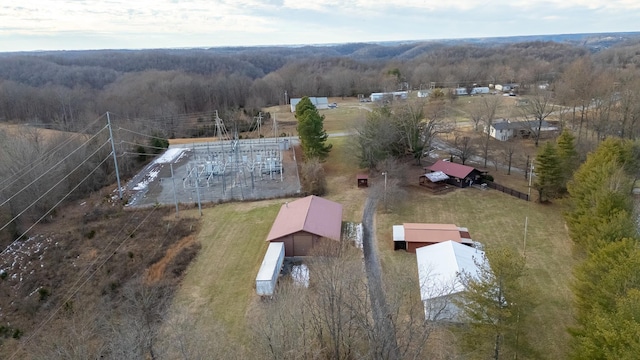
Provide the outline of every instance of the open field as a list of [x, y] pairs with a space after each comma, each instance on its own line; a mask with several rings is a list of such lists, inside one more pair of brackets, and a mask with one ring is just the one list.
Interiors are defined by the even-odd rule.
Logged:
[[394, 252], [391, 227], [395, 224], [410, 222], [453, 223], [468, 228], [473, 239], [481, 242], [489, 249], [498, 246], [507, 246], [523, 252], [525, 218], [528, 218], [526, 253], [528, 273], [526, 281], [533, 286], [537, 295], [538, 306], [532, 311], [527, 333], [534, 346], [545, 358], [556, 359], [566, 358], [569, 336], [565, 329], [574, 321], [571, 306], [572, 295], [569, 286], [573, 266], [572, 245], [565, 228], [561, 213], [562, 207], [558, 205], [541, 205], [517, 199], [493, 190], [480, 191], [474, 188], [459, 189], [443, 195], [431, 195], [416, 188], [410, 189], [409, 200], [394, 213], [379, 213], [377, 219], [378, 247], [380, 251], [383, 267], [400, 266], [415, 275], [416, 287], [418, 282], [415, 255], [402, 251]]
[[[376, 222], [378, 243], [383, 269], [399, 268], [412, 275], [416, 288], [418, 284], [415, 256], [402, 251], [393, 252], [391, 225], [406, 222], [452, 223], [468, 228], [474, 240], [482, 242], [488, 247], [507, 246], [523, 251], [525, 218], [528, 218], [526, 249], [529, 282], [536, 290], [538, 305], [532, 310], [526, 331], [534, 347], [539, 350], [543, 358], [553, 359], [566, 357], [569, 337], [565, 329], [572, 324], [571, 295], [569, 287], [573, 264], [570, 241], [561, 216], [562, 205], [541, 205], [521, 200], [493, 190], [459, 189], [444, 195], [432, 195], [415, 185], [407, 188], [408, 199], [392, 213], [378, 213]], [[247, 349], [251, 339], [251, 308], [261, 305], [254, 288], [254, 279], [267, 246], [264, 240], [281, 205], [286, 199], [259, 202], [227, 204], [216, 206], [205, 210], [198, 239], [202, 245], [199, 256], [190, 268], [177, 297], [177, 305], [185, 305], [194, 313], [207, 313], [211, 321], [222, 325], [232, 340], [242, 348]], [[329, 139], [334, 146], [325, 164], [328, 186], [327, 198], [344, 204], [343, 221], [360, 221], [368, 189], [357, 188], [355, 176], [360, 171], [349, 136]], [[327, 127], [337, 132], [347, 130], [347, 124], [363, 110], [338, 104], [338, 109], [325, 110]], [[500, 183], [524, 191], [528, 186], [522, 174], [504, 175], [504, 171], [493, 172]], [[382, 175], [371, 174], [370, 184], [381, 181]], [[289, 115], [276, 115], [278, 119], [294, 118], [287, 108], [281, 106]], [[411, 167], [410, 172], [420, 171], [419, 167]]]
[[[368, 112], [367, 108], [374, 106], [370, 103], [361, 103], [355, 98], [329, 98], [330, 103], [336, 102], [339, 106], [334, 109], [319, 110], [320, 114], [325, 116], [324, 127], [328, 133], [332, 133], [348, 131], [352, 126], [353, 121], [364, 118]], [[296, 134], [296, 120], [294, 115], [290, 110], [290, 105], [282, 105], [266, 108], [265, 111], [275, 116], [278, 121], [278, 133]], [[271, 125], [266, 126], [271, 129]]]
[[[268, 244], [265, 240], [272, 222], [284, 200], [272, 200], [260, 202], [224, 204], [203, 210], [202, 228], [198, 235], [198, 240], [202, 246], [199, 255], [190, 267], [176, 298], [176, 306], [182, 307], [199, 316], [211, 316], [210, 321], [221, 325], [230, 338], [242, 345], [246, 345], [251, 332], [245, 318], [251, 302], [257, 299], [255, 292], [255, 278]], [[197, 215], [196, 211], [191, 211], [191, 215]]]

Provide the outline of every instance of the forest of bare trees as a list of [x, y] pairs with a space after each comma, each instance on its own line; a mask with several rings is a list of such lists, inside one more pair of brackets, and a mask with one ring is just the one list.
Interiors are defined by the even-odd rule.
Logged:
[[[70, 132], [46, 137], [31, 128], [0, 131], [0, 218], [6, 226], [0, 230], [0, 245], [5, 245], [28, 233], [27, 225], [48, 217], [58, 202], [80, 199], [113, 181], [114, 166], [104, 115], [109, 112], [122, 145], [120, 169], [127, 176], [144, 164], [150, 134], [152, 140], [207, 135], [214, 110], [240, 128], [265, 106], [286, 104], [289, 97], [316, 96], [349, 97], [381, 91], [436, 88], [429, 99], [377, 107], [358, 130], [358, 152], [363, 167], [385, 169], [393, 182], [390, 157], [412, 157], [418, 163], [431, 148], [435, 137], [453, 130], [449, 112], [457, 99], [449, 94], [449, 88], [518, 82], [518, 94], [530, 96], [522, 115], [538, 125], [553, 113], [563, 127], [574, 129], [576, 146], [583, 155], [592, 144], [612, 136], [636, 140], [640, 134], [640, 41], [634, 40], [596, 51], [574, 44], [541, 41], [510, 44], [442, 44], [434, 43], [389, 45], [351, 44], [321, 47], [279, 48], [231, 48], [188, 50], [95, 51], [0, 54], [0, 123], [33, 125]], [[233, 349], [222, 328], [210, 324], [207, 334], [223, 340], [211, 344], [205, 336], [188, 331], [189, 324], [197, 321], [192, 314], [168, 313], [168, 286], [143, 284], [140, 279], [125, 279], [125, 267], [107, 275], [114, 279], [95, 288], [119, 302], [111, 319], [102, 319], [90, 309], [69, 309], [55, 320], [65, 332], [44, 336], [33, 349], [25, 350], [34, 358], [204, 358], [217, 355], [244, 359], [251, 350], [275, 358], [384, 358], [381, 338], [374, 325], [360, 253], [343, 249], [340, 257], [321, 257], [309, 264], [316, 274], [313, 293], [300, 296], [290, 284], [283, 285], [279, 300], [264, 305], [268, 311], [253, 314], [260, 320], [254, 331], [255, 349]], [[401, 340], [395, 347], [401, 358], [422, 358], [440, 350], [426, 345], [431, 337], [450, 336], [439, 326], [421, 321], [423, 310], [409, 281], [385, 282], [389, 306], [388, 322]], [[483, 152], [486, 168], [491, 145], [488, 133], [480, 139], [454, 134], [452, 156], [464, 163], [472, 154]], [[498, 97], [485, 96], [466, 115], [477, 131], [497, 120]], [[142, 248], [119, 254], [123, 263], [142, 267], [152, 263]], [[83, 225], [69, 239], [93, 239], [90, 231], [92, 211], [87, 210]], [[179, 238], [194, 231], [190, 222], [175, 224], [175, 235], [167, 228], [165, 238]], [[516, 147], [507, 142], [500, 151], [510, 169]], [[317, 178], [322, 166], [316, 164], [307, 173]], [[41, 291], [36, 308], [46, 303], [47, 293]], [[112, 218], [123, 217], [122, 212], [107, 213]], [[29, 304], [21, 304], [19, 311], [29, 312]], [[33, 326], [39, 319], [31, 319], [23, 326]], [[197, 117], [197, 127], [186, 123]], [[192, 258], [198, 250], [194, 248], [187, 253]], [[57, 285], [52, 279], [49, 288]]]
[[[518, 82], [524, 87], [541, 82], [558, 82], [558, 96], [578, 110], [597, 95], [583, 91], [609, 91], [615, 85], [626, 91], [634, 82], [633, 69], [638, 60], [634, 52], [637, 44], [590, 55], [585, 48], [549, 42], [481, 46], [468, 44], [451, 46], [422, 44], [388, 46], [357, 44], [329, 47], [187, 50], [103, 51], [2, 54], [0, 58], [0, 120], [50, 124], [56, 128], [75, 130], [81, 128], [82, 124], [108, 111], [130, 119], [143, 118], [165, 118], [184, 114], [219, 110], [256, 109], [285, 102], [285, 90], [288, 96], [352, 96], [379, 91], [394, 91], [402, 81], [415, 89], [434, 83], [438, 87], [447, 87]], [[590, 76], [577, 76], [586, 72]]]

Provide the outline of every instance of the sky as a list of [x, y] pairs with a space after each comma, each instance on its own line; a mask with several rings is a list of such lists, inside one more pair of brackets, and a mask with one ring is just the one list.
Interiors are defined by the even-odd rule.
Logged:
[[75, 0], [0, 0], [0, 52], [46, 50], [175, 48], [234, 46], [321, 44], [390, 41], [444, 39], [531, 35], [640, 31], [640, 0], [341, 0]]

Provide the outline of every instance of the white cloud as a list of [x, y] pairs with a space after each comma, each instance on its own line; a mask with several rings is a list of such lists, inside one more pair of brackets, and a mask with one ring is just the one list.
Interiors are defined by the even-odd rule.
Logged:
[[[633, 31], [640, 14], [640, 0], [461, 0], [453, 1], [431, 0], [315, 0], [311, 1], [289, 0], [75, 0], [27, 0], [13, 5], [0, 5], [0, 51], [42, 48], [64, 44], [64, 39], [70, 39], [68, 48], [77, 48], [79, 43], [86, 42], [86, 47], [118, 46], [125, 47], [162, 47], [275, 44], [341, 42], [511, 35], [516, 31], [521, 34], [592, 32], [607, 31]], [[513, 22], [518, 28], [495, 26], [496, 22]], [[541, 21], [545, 21], [545, 29], [540, 28]]]

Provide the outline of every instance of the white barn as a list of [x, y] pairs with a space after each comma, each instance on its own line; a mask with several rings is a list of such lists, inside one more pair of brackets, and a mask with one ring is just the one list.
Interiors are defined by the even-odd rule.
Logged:
[[[326, 97], [309, 97], [310, 100], [313, 105], [319, 110], [325, 109], [329, 109], [329, 105], [328, 98]], [[295, 111], [296, 105], [303, 99], [301, 98], [291, 98], [290, 101], [291, 112], [294, 113]]]
[[424, 307], [425, 319], [429, 321], [439, 321], [460, 322], [461, 318], [460, 310], [452, 300], [465, 290], [460, 278], [463, 272], [476, 277], [479, 271], [477, 263], [485, 261], [484, 251], [452, 241], [448, 241], [440, 243], [418, 248], [416, 252], [421, 298]]

